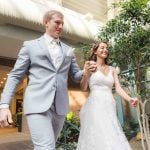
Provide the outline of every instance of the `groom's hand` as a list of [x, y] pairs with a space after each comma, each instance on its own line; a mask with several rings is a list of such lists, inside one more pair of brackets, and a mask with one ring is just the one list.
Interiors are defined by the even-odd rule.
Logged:
[[0, 128], [9, 127], [11, 126], [13, 122], [11, 113], [9, 109], [10, 108], [1, 108], [0, 111]]

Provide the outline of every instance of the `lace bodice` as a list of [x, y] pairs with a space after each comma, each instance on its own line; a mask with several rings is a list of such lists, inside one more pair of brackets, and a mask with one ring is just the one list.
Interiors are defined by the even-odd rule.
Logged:
[[105, 75], [99, 70], [98, 70], [94, 73], [92, 74], [90, 79], [89, 80], [89, 85], [90, 91], [95, 90], [103, 89], [107, 89], [111, 90], [114, 83], [114, 80], [112, 72], [112, 68], [110, 67], [109, 66], [109, 71], [107, 75]]

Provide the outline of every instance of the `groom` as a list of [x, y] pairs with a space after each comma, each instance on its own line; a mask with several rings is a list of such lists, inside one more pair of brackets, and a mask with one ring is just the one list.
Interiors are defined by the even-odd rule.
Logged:
[[[46, 12], [43, 18], [43, 22], [45, 27], [45, 34], [41, 37], [37, 39], [29, 41], [24, 42], [23, 46], [20, 51], [15, 65], [9, 75], [2, 94], [1, 96], [0, 109], [0, 127], [5, 127], [9, 126], [12, 122], [12, 117], [9, 108], [10, 103], [12, 98], [19, 83], [22, 79], [25, 74], [28, 73], [28, 85], [25, 92], [24, 97], [24, 112], [26, 115], [29, 128], [34, 146], [34, 150], [55, 150], [55, 145], [58, 135], [62, 129], [65, 117], [68, 111], [68, 102], [67, 87], [68, 73], [75, 81], [79, 82], [83, 75], [83, 71], [79, 69], [72, 48], [60, 41], [59, 37], [63, 29], [64, 20], [64, 16], [61, 12], [54, 10]], [[88, 74], [94, 70], [96, 66], [87, 64], [90, 62], [86, 62], [84, 69], [84, 74]]]

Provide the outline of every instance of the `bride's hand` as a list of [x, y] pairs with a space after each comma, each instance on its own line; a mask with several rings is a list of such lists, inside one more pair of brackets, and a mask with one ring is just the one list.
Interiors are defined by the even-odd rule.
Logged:
[[140, 101], [136, 98], [131, 98], [130, 101], [129, 101], [132, 106], [135, 107], [138, 105], [138, 101]]

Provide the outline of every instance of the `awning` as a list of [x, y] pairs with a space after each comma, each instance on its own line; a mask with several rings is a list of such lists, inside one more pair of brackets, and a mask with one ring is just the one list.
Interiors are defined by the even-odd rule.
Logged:
[[103, 24], [95, 20], [91, 19], [86, 19], [85, 16], [69, 9], [60, 6], [47, 0], [38, 0], [40, 1], [34, 0], [0, 0], [0, 22], [9, 23], [7, 24], [12, 24], [30, 29], [42, 32], [44, 31], [44, 28], [42, 24], [43, 15], [47, 10], [56, 9], [60, 11], [64, 14], [65, 18], [64, 31], [62, 35], [64, 38], [68, 39], [70, 38], [75, 40], [79, 42], [83, 42], [92, 41], [95, 39], [100, 28]]

